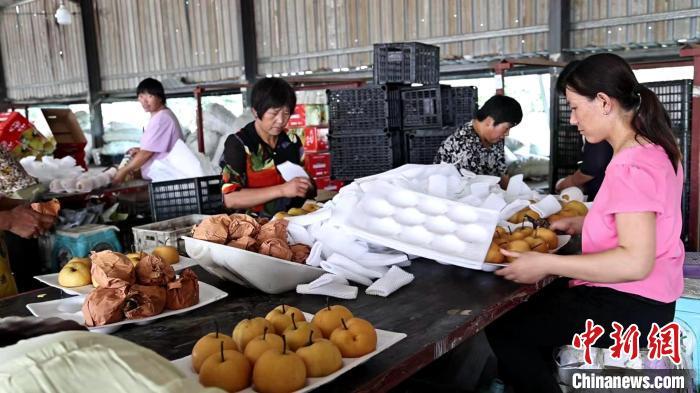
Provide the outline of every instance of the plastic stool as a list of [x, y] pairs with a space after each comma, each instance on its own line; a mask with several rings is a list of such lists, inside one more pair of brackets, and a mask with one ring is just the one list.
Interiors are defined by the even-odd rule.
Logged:
[[57, 231], [52, 253], [52, 269], [57, 272], [60, 267], [72, 258], [81, 257], [87, 257], [93, 251], [101, 251], [108, 250], [121, 252], [122, 248], [116, 233], [119, 229], [113, 226], [90, 224], [70, 229]]

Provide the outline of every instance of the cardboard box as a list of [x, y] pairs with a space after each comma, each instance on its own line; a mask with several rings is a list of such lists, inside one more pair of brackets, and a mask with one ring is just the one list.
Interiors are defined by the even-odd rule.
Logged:
[[0, 142], [10, 150], [20, 143], [20, 138], [23, 132], [33, 128], [31, 123], [22, 115], [18, 112], [0, 113]]
[[80, 126], [74, 113], [68, 109], [54, 109], [46, 108], [41, 110], [47, 124], [57, 143], [56, 149], [54, 152], [54, 158], [61, 158], [67, 156], [73, 156], [76, 160], [77, 164], [87, 169], [84, 149], [87, 144], [87, 140]]
[[304, 150], [310, 152], [315, 152], [319, 151], [328, 150], [328, 128], [310, 127], [306, 127], [304, 130]]
[[306, 170], [313, 178], [326, 176], [330, 176], [331, 168], [331, 161], [329, 153], [312, 153], [308, 154], [305, 154], [305, 166]]

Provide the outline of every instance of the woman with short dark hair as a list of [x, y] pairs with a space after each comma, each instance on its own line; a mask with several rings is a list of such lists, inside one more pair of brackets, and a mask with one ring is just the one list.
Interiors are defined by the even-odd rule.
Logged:
[[683, 174], [680, 151], [675, 140], [668, 115], [653, 92], [638, 83], [629, 65], [617, 55], [607, 53], [589, 56], [574, 67], [561, 85], [571, 109], [571, 122], [590, 143], [608, 142], [613, 147], [613, 155], [594, 203], [585, 217], [564, 218], [551, 224], [550, 229], [582, 235], [582, 255], [562, 255], [500, 251], [515, 260], [496, 274], [517, 283], [533, 284], [550, 275], [571, 279], [562, 286], [550, 286], [509, 312], [486, 328], [487, 337], [498, 359], [501, 376], [519, 392], [561, 392], [552, 372], [554, 348], [573, 343], [574, 335], [585, 332], [589, 319], [605, 330], [593, 346], [607, 348], [612, 345], [613, 323], [618, 322], [625, 330], [636, 325], [640, 350], [646, 348], [653, 323], [661, 328], [673, 321], [676, 301], [683, 291], [684, 246], [680, 238], [682, 226], [681, 205]]
[[296, 95], [291, 86], [281, 78], [265, 78], [258, 81], [253, 87], [251, 94], [251, 106], [255, 120], [227, 138], [221, 164], [223, 181], [224, 204], [227, 208], [253, 212], [259, 215], [269, 217], [280, 211], [285, 211], [292, 207], [300, 207], [306, 198], [313, 198], [315, 194], [315, 187], [309, 177], [297, 177], [286, 182], [277, 169], [277, 165], [287, 162], [303, 166], [303, 150], [301, 142], [295, 135], [286, 133], [285, 127], [296, 105]]
[[510, 129], [521, 122], [523, 115], [521, 107], [516, 100], [507, 96], [497, 95], [492, 97], [478, 110], [474, 119], [467, 123], [446, 139], [439, 148], [434, 160], [435, 164], [443, 162], [453, 164], [459, 169], [463, 169], [479, 174], [498, 176], [502, 178], [502, 186], [507, 185], [504, 139], [508, 134]]
[[166, 158], [178, 140], [182, 140], [183, 136], [180, 125], [175, 115], [166, 105], [166, 98], [163, 86], [158, 80], [148, 78], [141, 81], [137, 88], [137, 97], [144, 110], [152, 115], [145, 129], [140, 141], [140, 146], [129, 151], [132, 156], [126, 165], [118, 170], [112, 182], [113, 186], [121, 183], [131, 174], [140, 169], [143, 178], [150, 179], [148, 172], [152, 163], [156, 160]]

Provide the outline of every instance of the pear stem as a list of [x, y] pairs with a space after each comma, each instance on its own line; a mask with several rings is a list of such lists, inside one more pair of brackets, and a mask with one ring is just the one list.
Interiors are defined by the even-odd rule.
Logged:
[[348, 329], [344, 318], [341, 318], [341, 322], [344, 328], [345, 329], [347, 330]]
[[268, 331], [268, 327], [267, 326], [264, 328], [263, 337], [263, 341], [265, 340], [267, 331]]
[[286, 305], [282, 304], [282, 312], [283, 314], [286, 313], [285, 306]]
[[286, 354], [286, 337], [283, 333], [282, 335], [283, 343], [282, 353], [283, 355]]
[[311, 345], [312, 343], [312, 337], [314, 332], [315, 331], [311, 330], [310, 329], [309, 340], [307, 345]]
[[292, 313], [291, 315], [292, 323], [295, 331], [297, 328], [295, 321], [295, 313]]
[[331, 310], [331, 308], [329, 304], [329, 298], [327, 295], [326, 300], [326, 307], [330, 312]]
[[225, 359], [224, 358], [224, 344], [223, 339], [220, 343], [220, 347], [221, 361], [223, 363]]
[[219, 328], [218, 321], [216, 320], [214, 320], [216, 332], [216, 336], [215, 336], [218, 340], [219, 336]]

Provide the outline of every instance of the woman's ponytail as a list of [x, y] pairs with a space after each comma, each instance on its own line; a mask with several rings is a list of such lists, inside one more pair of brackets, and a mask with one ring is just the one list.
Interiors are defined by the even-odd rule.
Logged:
[[676, 172], [681, 158], [681, 154], [674, 134], [671, 125], [670, 119], [655, 93], [643, 85], [637, 84], [634, 88], [632, 93], [638, 101], [636, 113], [632, 122], [637, 134], [653, 143], [663, 147]]

